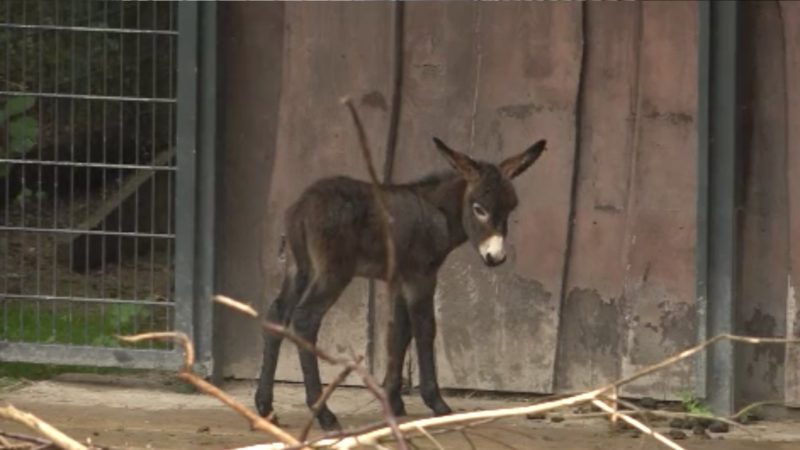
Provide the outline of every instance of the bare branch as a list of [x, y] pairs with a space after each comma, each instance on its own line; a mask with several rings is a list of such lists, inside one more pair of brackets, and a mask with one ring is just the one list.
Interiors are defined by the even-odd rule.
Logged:
[[396, 252], [395, 245], [391, 230], [392, 217], [389, 213], [385, 197], [372, 162], [371, 153], [363, 126], [357, 111], [349, 98], [345, 97], [342, 101], [346, 106], [350, 113], [356, 128], [362, 152], [372, 183], [373, 193], [377, 204], [381, 212], [381, 223], [383, 230], [386, 243], [387, 275], [387, 284], [389, 289], [392, 290], [392, 284], [396, 271]]
[[0, 436], [15, 440], [26, 442], [33, 444], [44, 445], [51, 445], [52, 443], [51, 441], [39, 438], [34, 436], [30, 436], [16, 433], [8, 432], [0, 430]]
[[[312, 413], [302, 429], [298, 437], [298, 440], [305, 441], [317, 415], [321, 409], [322, 405], [326, 402], [335, 390], [352, 372], [352, 367], [345, 367], [331, 383], [325, 388], [320, 396], [311, 409], [312, 409]], [[358, 356], [354, 359], [356, 364], [360, 364], [363, 360], [363, 356]]]
[[181, 345], [184, 350], [184, 364], [182, 370], [186, 371], [191, 369], [195, 360], [194, 348], [189, 339], [184, 333], [176, 332], [150, 332], [141, 334], [128, 336], [116, 336], [116, 338], [124, 342], [131, 343], [135, 343], [148, 340], [157, 340], [174, 341]]
[[607, 386], [609, 388], [614, 387], [618, 387], [650, 374], [656, 372], [677, 362], [687, 358], [722, 340], [727, 340], [757, 345], [760, 344], [777, 344], [800, 343], [800, 339], [786, 338], [767, 338], [746, 336], [742, 336], [727, 334], [720, 334], [709, 339], [695, 346], [681, 352], [656, 364], [644, 368], [630, 376], [619, 380]]
[[423, 428], [421, 427], [417, 427], [417, 430], [421, 433], [440, 450], [444, 450], [444, 449], [440, 443], [427, 431]]
[[244, 313], [252, 317], [258, 317], [258, 313], [253, 307], [249, 305], [235, 300], [229, 297], [222, 295], [217, 295], [214, 297], [214, 301], [221, 304]]
[[738, 423], [734, 421], [752, 410], [762, 406], [782, 406], [787, 404], [783, 401], [777, 400], [772, 401], [762, 401], [753, 403], [744, 407], [730, 417], [731, 421], [731, 424], [742, 426]]
[[[388, 433], [394, 435], [398, 442], [398, 446], [402, 450], [407, 450], [403, 437], [385, 393], [377, 381], [366, 370], [361, 364], [344, 358], [337, 358], [301, 338], [283, 326], [266, 320], [262, 320], [261, 324], [263, 328], [270, 332], [288, 339], [301, 348], [314, 354], [320, 359], [331, 364], [343, 366], [358, 374], [365, 384], [368, 389], [379, 401], [382, 407], [384, 417], [388, 426]], [[219, 296], [214, 299], [222, 303], [233, 301], [235, 303], [242, 303], [231, 299], [220, 301]], [[250, 314], [240, 308], [235, 308], [238, 310]]]
[[192, 384], [203, 392], [216, 398], [250, 421], [252, 428], [258, 430], [266, 432], [288, 445], [301, 445], [300, 441], [274, 424], [256, 414], [245, 407], [217, 387], [194, 374], [191, 369], [194, 364], [194, 347], [187, 335], [180, 332], [158, 332], [156, 333], [147, 333], [130, 336], [118, 336], [119, 339], [125, 342], [137, 342], [154, 339], [163, 340], [172, 340], [179, 343], [185, 352], [184, 365], [179, 373], [178, 377]]
[[[480, 411], [428, 418], [403, 423], [399, 427], [401, 432], [415, 432], [420, 427], [429, 431], [433, 428], [452, 426], [458, 424], [473, 424], [477, 421], [489, 421], [507, 417], [546, 412], [563, 407], [597, 401], [617, 388], [632, 381], [653, 373], [670, 365], [687, 358], [699, 352], [718, 341], [727, 339], [731, 341], [757, 345], [764, 344], [776, 344], [799, 343], [800, 339], [764, 338], [723, 334], [714, 337], [696, 346], [683, 351], [654, 365], [646, 367], [630, 376], [594, 390], [540, 403], [519, 407]], [[337, 449], [349, 449], [360, 445], [376, 443], [393, 433], [385, 427], [344, 438], [331, 438], [315, 441], [312, 445], [316, 447], [331, 447]], [[625, 412], [617, 410], [618, 417], [633, 425], [632, 421], [636, 422], [638, 428], [647, 426], [630, 417], [636, 415], [667, 415], [663, 412], [643, 411]], [[284, 446], [274, 445], [258, 446], [258, 450], [271, 450], [284, 449]], [[614, 408], [602, 402], [606, 412], [614, 412]], [[723, 418], [709, 418], [713, 420], [729, 421]], [[618, 404], [623, 402], [617, 398]]]
[[20, 410], [9, 404], [0, 408], [0, 418], [2, 418], [20, 423], [41, 434], [64, 450], [87, 450], [87, 447], [73, 439], [51, 425], [30, 413]]
[[685, 449], [663, 435], [653, 430], [641, 422], [633, 418], [626, 414], [621, 412], [602, 401], [598, 400], [593, 400], [592, 403], [599, 408], [614, 416], [614, 415], [646, 434], [651, 436], [658, 441], [667, 446], [675, 450], [685, 450]]

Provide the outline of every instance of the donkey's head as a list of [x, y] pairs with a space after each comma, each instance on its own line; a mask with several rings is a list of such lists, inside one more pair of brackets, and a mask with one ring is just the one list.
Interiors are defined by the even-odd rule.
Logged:
[[451, 165], [467, 182], [462, 204], [462, 225], [470, 242], [479, 253], [486, 265], [496, 266], [505, 262], [506, 256], [504, 243], [507, 232], [507, 219], [518, 203], [516, 193], [511, 181], [534, 163], [545, 149], [546, 141], [540, 140], [523, 152], [507, 159], [496, 165], [481, 161], [477, 161], [464, 154], [450, 148], [438, 138], [434, 137], [435, 145]]

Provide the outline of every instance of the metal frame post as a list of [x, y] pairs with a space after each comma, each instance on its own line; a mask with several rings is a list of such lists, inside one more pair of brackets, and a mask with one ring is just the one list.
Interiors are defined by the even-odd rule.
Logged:
[[195, 371], [208, 377], [213, 371], [213, 340], [214, 250], [215, 179], [217, 147], [216, 28], [216, 2], [183, 2], [179, 4], [178, 85], [178, 131], [177, 135], [178, 161], [176, 201], [176, 262], [175, 291], [177, 306], [176, 329], [187, 334], [195, 345], [196, 357]]
[[[734, 332], [737, 291], [737, 240], [738, 236], [737, 191], [739, 148], [739, 129], [737, 80], [739, 13], [739, 2], [699, 2], [699, 57], [698, 184], [697, 271], [698, 330], [701, 341], [720, 334]], [[712, 346], [698, 364], [698, 391], [716, 414], [729, 415], [735, 411], [735, 353], [731, 342], [723, 341]]]

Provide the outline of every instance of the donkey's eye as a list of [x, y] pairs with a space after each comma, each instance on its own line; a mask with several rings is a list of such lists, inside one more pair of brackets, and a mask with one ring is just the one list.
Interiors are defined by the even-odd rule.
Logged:
[[482, 221], [486, 221], [489, 217], [489, 213], [479, 204], [477, 203], [473, 203], [472, 207], [474, 213], [478, 219]]

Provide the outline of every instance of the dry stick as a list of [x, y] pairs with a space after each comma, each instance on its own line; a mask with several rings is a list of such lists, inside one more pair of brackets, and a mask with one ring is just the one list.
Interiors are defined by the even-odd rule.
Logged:
[[634, 411], [626, 411], [626, 414], [631, 415], [642, 415], [646, 420], [648, 417], [675, 417], [701, 419], [712, 421], [724, 422], [732, 427], [739, 428], [748, 434], [753, 434], [752, 431], [743, 425], [729, 418], [711, 415], [683, 412], [673, 412], [659, 411], [645, 410], [637, 408], [632, 403], [618, 399], [618, 402], [622, 405], [628, 408], [635, 409]]
[[756, 408], [763, 406], [785, 406], [786, 402], [778, 400], [773, 400], [771, 401], [762, 401], [753, 403], [744, 407], [734, 414], [728, 418], [731, 419], [730, 423], [739, 426], [743, 426], [734, 420], [739, 418], [748, 412]]
[[800, 343], [800, 339], [774, 338], [766, 338], [746, 336], [741, 336], [729, 334], [719, 334], [693, 347], [679, 353], [656, 364], [644, 368], [630, 376], [619, 380], [606, 386], [604, 390], [610, 389], [614, 387], [618, 387], [660, 370], [701, 351], [720, 340], [727, 340], [757, 345], [757, 344]]
[[[396, 267], [396, 250], [391, 225], [393, 220], [388, 210], [386, 199], [382, 190], [372, 161], [371, 154], [365, 131], [357, 111], [349, 98], [345, 97], [342, 101], [348, 109], [356, 129], [363, 157], [370, 177], [373, 194], [380, 211], [381, 224], [386, 246], [386, 272], [387, 293], [389, 298], [394, 298]], [[397, 425], [396, 419], [383, 390], [379, 388], [374, 394], [381, 402], [385, 419], [395, 435], [400, 450], [407, 450], [407, 446]]]
[[345, 97], [342, 101], [348, 109], [354, 122], [356, 128], [363, 157], [365, 161], [372, 184], [372, 188], [375, 199], [378, 206], [381, 211], [381, 223], [383, 230], [386, 244], [387, 258], [387, 283], [391, 289], [394, 280], [396, 264], [395, 249], [395, 244], [392, 238], [391, 228], [392, 218], [388, 211], [388, 209], [383, 191], [380, 187], [379, 181], [372, 162], [371, 154], [365, 132], [359, 116], [355, 108], [349, 98]]
[[[449, 415], [432, 417], [404, 423], [400, 425], [401, 431], [407, 431], [414, 430], [418, 427], [428, 428], [438, 426], [467, 422], [479, 419], [500, 418], [543, 412], [565, 406], [570, 406], [590, 401], [603, 392], [603, 389], [597, 389], [582, 394], [550, 402], [533, 405], [519, 407], [485, 411], [480, 411]], [[349, 449], [361, 444], [369, 444], [389, 434], [385, 428], [341, 440], [334, 448], [341, 449]], [[317, 444], [325, 445], [324, 441]]]
[[423, 428], [421, 427], [417, 427], [417, 430], [421, 433], [431, 442], [436, 446], [438, 450], [444, 450], [444, 449], [440, 443], [427, 431]]
[[[418, 426], [429, 427], [440, 426], [474, 421], [480, 419], [497, 419], [507, 417], [544, 412], [565, 406], [571, 406], [588, 402], [613, 389], [657, 371], [695, 354], [718, 341], [726, 339], [737, 342], [752, 344], [776, 344], [799, 343], [800, 339], [772, 338], [766, 338], [721, 334], [691, 348], [683, 351], [654, 365], [646, 367], [630, 376], [591, 391], [552, 401], [519, 407], [464, 413], [430, 418], [407, 422], [400, 426], [401, 431], [410, 431]], [[351, 436], [338, 442], [334, 439], [321, 440], [314, 443], [315, 447], [329, 446], [335, 443], [334, 448], [341, 449], [348, 449], [360, 444], [375, 442], [379, 439], [391, 434], [389, 430], [383, 428], [359, 435]], [[282, 446], [266, 446], [257, 448], [261, 450], [282, 449]]]
[[35, 431], [39, 432], [61, 448], [65, 450], [87, 450], [87, 447], [81, 444], [54, 427], [30, 413], [28, 413], [20, 410], [9, 404], [0, 408], [0, 418], [2, 418], [20, 423]]
[[[302, 442], [305, 441], [317, 415], [320, 411], [322, 407], [332, 394], [345, 379], [351, 374], [352, 370], [350, 367], [345, 367], [329, 385], [324, 390], [312, 407], [312, 414], [305, 424], [297, 438]], [[354, 358], [355, 364], [360, 364], [364, 357], [360, 355]]]
[[260, 430], [268, 433], [285, 443], [291, 445], [299, 445], [300, 441], [274, 424], [254, 413], [229, 396], [223, 391], [194, 374], [191, 370], [194, 363], [194, 348], [188, 337], [183, 332], [155, 332], [129, 336], [117, 336], [124, 342], [133, 343], [145, 340], [170, 340], [178, 342], [184, 350], [184, 364], [179, 373], [178, 377], [190, 383], [205, 393], [218, 399], [242, 416], [249, 420], [253, 429]]
[[614, 415], [638, 429], [644, 433], [651, 436], [663, 444], [675, 450], [685, 450], [685, 449], [663, 435], [653, 430], [641, 422], [633, 418], [626, 414], [621, 412], [602, 401], [598, 400], [593, 400], [592, 403], [599, 408], [605, 411], [611, 415]]
[[[265, 330], [290, 340], [298, 347], [314, 354], [320, 359], [333, 365], [338, 365], [348, 368], [359, 375], [364, 382], [367, 388], [381, 403], [385, 420], [389, 428], [389, 433], [394, 435], [401, 450], [406, 450], [401, 433], [384, 391], [377, 382], [364, 368], [361, 364], [342, 358], [337, 358], [331, 355], [296, 335], [283, 326], [262, 319], [261, 325]], [[243, 303], [225, 296], [219, 295], [214, 297], [214, 301], [231, 306], [238, 304], [235, 309], [254, 317], [258, 317], [257, 312]]]
[[50, 445], [53, 443], [47, 440], [32, 436], [25, 435], [16, 433], [8, 432], [0, 430], [0, 436], [6, 437], [15, 440], [26, 442], [33, 444], [44, 445]]

